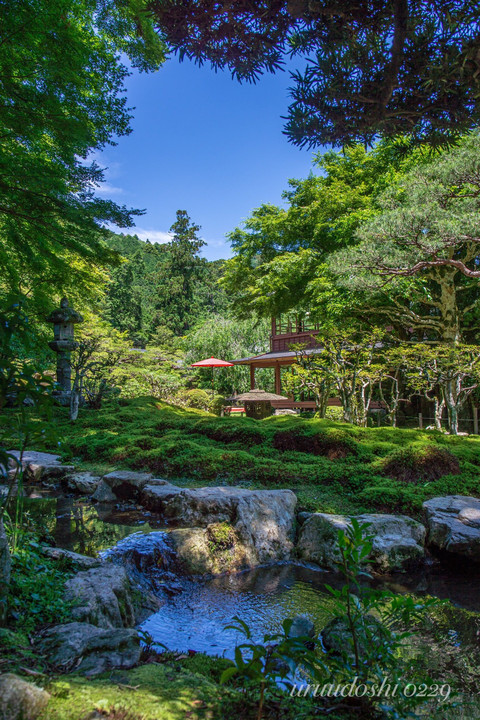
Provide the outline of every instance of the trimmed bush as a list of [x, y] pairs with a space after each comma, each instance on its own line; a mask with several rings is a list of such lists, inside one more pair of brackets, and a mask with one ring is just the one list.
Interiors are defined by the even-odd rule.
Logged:
[[432, 445], [418, 447], [412, 446], [395, 451], [383, 461], [383, 473], [387, 476], [395, 479], [403, 483], [415, 483], [436, 480], [446, 475], [460, 473], [460, 467], [458, 458], [446, 449]]

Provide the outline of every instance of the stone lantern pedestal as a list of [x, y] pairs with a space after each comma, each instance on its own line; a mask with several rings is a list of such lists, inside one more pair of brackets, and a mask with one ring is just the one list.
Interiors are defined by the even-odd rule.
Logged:
[[62, 404], [69, 405], [71, 393], [71, 352], [79, 345], [74, 339], [74, 324], [83, 322], [82, 315], [69, 306], [67, 298], [62, 298], [59, 309], [53, 311], [45, 321], [53, 323], [54, 333], [54, 340], [49, 342], [49, 346], [53, 351], [57, 353], [57, 364], [56, 377], [59, 388], [54, 393], [55, 398]]

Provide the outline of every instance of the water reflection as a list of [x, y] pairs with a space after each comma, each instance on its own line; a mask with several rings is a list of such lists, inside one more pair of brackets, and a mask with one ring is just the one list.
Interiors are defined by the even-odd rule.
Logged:
[[[141, 625], [141, 629], [149, 632], [155, 641], [163, 644], [170, 649], [182, 651], [193, 650], [232, 658], [235, 645], [243, 639], [233, 630], [224, 630], [236, 614], [249, 625], [254, 639], [259, 641], [265, 633], [279, 632], [284, 619], [299, 614], [309, 617], [320, 630], [330, 616], [331, 599], [314, 585], [311, 577], [302, 567], [293, 565], [280, 565], [232, 575], [226, 575], [207, 581], [186, 583], [182, 593], [169, 599], [164, 606]], [[314, 574], [325, 576], [324, 572]]]
[[126, 510], [116, 509], [109, 506], [95, 505], [59, 495], [55, 497], [29, 497], [24, 500], [24, 509], [53, 539], [56, 546], [82, 554], [94, 557], [101, 551], [112, 546], [129, 535], [136, 532], [147, 533], [160, 526], [160, 521], [151, 514], [146, 514], [138, 510]]

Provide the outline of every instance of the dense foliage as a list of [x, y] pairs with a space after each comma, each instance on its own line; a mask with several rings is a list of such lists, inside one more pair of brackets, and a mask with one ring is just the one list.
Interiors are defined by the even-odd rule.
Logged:
[[334, 255], [331, 262], [341, 283], [355, 290], [368, 288], [373, 301], [368, 310], [383, 314], [387, 320], [403, 328], [413, 338], [453, 343], [478, 337], [478, 281], [480, 274], [478, 263], [480, 236], [479, 228], [480, 190], [480, 136], [475, 134], [463, 140], [460, 146], [429, 163], [410, 171], [397, 183], [388, 188], [378, 200], [379, 212], [372, 218], [366, 220], [357, 233], [359, 244]]
[[102, 171], [91, 154], [129, 132], [130, 114], [123, 88], [124, 81], [129, 72], [121, 54], [140, 70], [156, 70], [164, 58], [164, 46], [153, 31], [150, 20], [142, 11], [143, 3], [125, 0], [119, 3], [108, 0], [19, 0], [0, 3], [0, 134], [2, 138], [0, 153], [0, 293], [13, 289], [30, 295], [35, 302], [37, 313], [48, 311], [54, 294], [67, 292], [75, 298], [96, 295], [103, 268], [119, 260], [103, 241], [107, 234], [102, 223], [109, 222], [123, 227], [131, 225], [135, 212], [96, 195], [96, 190], [103, 179]]
[[356, 230], [379, 211], [378, 199], [386, 188], [392, 185], [413, 165], [428, 159], [419, 151], [401, 156], [396, 151], [404, 146], [401, 140], [395, 143], [382, 143], [369, 153], [361, 145], [346, 149], [344, 153], [328, 152], [315, 158], [315, 164], [318, 172], [303, 180], [290, 180], [290, 188], [282, 195], [287, 204], [286, 209], [270, 205], [262, 205], [254, 211], [241, 228], [237, 228], [229, 235], [235, 256], [226, 262], [225, 276], [222, 282], [228, 294], [235, 298], [234, 311], [242, 316], [255, 314], [266, 317], [294, 309], [298, 312], [308, 312], [324, 324], [343, 315], [347, 306], [351, 313], [358, 305], [355, 295], [351, 293], [347, 296], [325, 263], [333, 252], [357, 243]]
[[370, 141], [379, 135], [387, 137], [405, 133], [433, 143], [444, 142], [479, 123], [478, 107], [479, 75], [478, 71], [479, 31], [478, 8], [475, 0], [390, 0], [386, 2], [338, 2], [334, 0], [273, 0], [231, 2], [206, 0], [149, 0], [155, 21], [168, 44], [183, 57], [194, 58], [199, 64], [209, 60], [215, 68], [227, 67], [240, 79], [255, 80], [264, 71], [277, 72], [289, 57], [305, 59], [304, 68], [293, 74], [293, 102], [290, 106], [286, 131], [292, 141], [300, 145], [345, 145], [355, 141]]
[[211, 313], [221, 314], [227, 312], [230, 303], [217, 282], [223, 271], [223, 261], [209, 262], [198, 254], [204, 243], [198, 236], [199, 227], [193, 224], [185, 211], [177, 211], [177, 221], [171, 226], [172, 241], [162, 244], [154, 244], [140, 241], [136, 236], [110, 234], [107, 243], [127, 261], [111, 271], [102, 314], [116, 329], [127, 333], [129, 338], [141, 347], [147, 344], [162, 345], [175, 336], [182, 336]]

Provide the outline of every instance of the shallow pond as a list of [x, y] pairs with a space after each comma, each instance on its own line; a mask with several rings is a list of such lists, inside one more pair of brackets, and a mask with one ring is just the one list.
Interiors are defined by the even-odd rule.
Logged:
[[[331, 601], [324, 583], [339, 587], [339, 576], [311, 566], [296, 564], [280, 564], [232, 575], [226, 575], [208, 580], [179, 579], [178, 593], [166, 597], [163, 607], [140, 625], [157, 642], [172, 650], [195, 650], [217, 655], [231, 656], [235, 644], [241, 639], [236, 632], [223, 629], [237, 615], [250, 626], [255, 639], [259, 639], [266, 633], [278, 632], [284, 619], [298, 614], [310, 617], [319, 631], [328, 620]], [[90, 556], [116, 546], [123, 552], [141, 541], [141, 550], [144, 556], [149, 552], [148, 545], [162, 544], [161, 533], [155, 532], [149, 537], [144, 535], [165, 528], [158, 516], [132, 507], [96, 505], [44, 489], [32, 492], [24, 502], [26, 511], [42, 524], [57, 546]], [[480, 612], [480, 578], [478, 573], [455, 572], [436, 563], [427, 566], [419, 572], [377, 577], [372, 584], [400, 593], [426, 594], [449, 600], [460, 607]], [[157, 571], [151, 565], [140, 570], [147, 576], [159, 571], [156, 560]], [[114, 561], [122, 561], [115, 549], [111, 554]], [[126, 538], [140, 532], [139, 540]]]
[[[148, 632], [156, 642], [161, 643], [171, 650], [185, 651], [191, 650], [232, 657], [234, 646], [243, 639], [236, 631], [224, 629], [236, 615], [248, 624], [255, 640], [260, 640], [265, 633], [279, 632], [283, 619], [297, 615], [305, 615], [313, 621], [318, 633], [329, 620], [332, 600], [325, 587], [325, 583], [340, 588], [341, 580], [338, 575], [303, 565], [286, 564], [260, 568], [235, 575], [226, 575], [205, 581], [186, 582], [182, 593], [168, 599], [163, 607], [141, 625], [141, 629]], [[377, 578], [372, 581], [372, 585], [404, 593], [427, 594], [450, 600], [465, 608], [480, 611], [480, 579], [456, 576], [436, 566], [416, 574]]]

